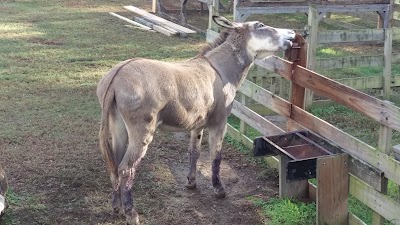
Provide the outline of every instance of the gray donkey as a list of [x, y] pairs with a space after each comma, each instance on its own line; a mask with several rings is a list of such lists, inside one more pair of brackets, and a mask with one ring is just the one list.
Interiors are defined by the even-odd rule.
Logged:
[[[260, 22], [236, 23], [215, 15], [212, 19], [220, 26], [226, 28], [215, 42], [198, 55], [186, 61], [173, 63], [137, 58], [127, 60], [112, 68], [101, 80], [98, 85], [97, 93], [102, 109], [101, 125], [99, 135], [101, 148], [110, 176], [113, 190], [112, 195], [112, 205], [115, 211], [125, 213], [127, 224], [139, 224], [139, 217], [134, 208], [131, 190], [134, 177], [138, 164], [144, 156], [157, 128], [174, 132], [191, 131], [189, 153], [190, 151], [190, 164], [186, 187], [190, 189], [196, 187], [196, 165], [200, 152], [200, 147], [204, 128], [208, 128], [212, 163], [212, 183], [216, 197], [225, 197], [225, 191], [219, 176], [221, 159], [221, 148], [226, 129], [227, 118], [230, 113], [235, 95], [255, 59], [261, 59], [272, 55], [277, 51], [283, 51], [291, 47], [295, 32], [291, 30], [279, 29], [267, 26]], [[108, 139], [111, 134], [111, 147]]]
[[6, 207], [5, 195], [8, 187], [6, 176], [5, 172], [1, 165], [0, 166], [0, 215], [2, 215], [3, 214]]

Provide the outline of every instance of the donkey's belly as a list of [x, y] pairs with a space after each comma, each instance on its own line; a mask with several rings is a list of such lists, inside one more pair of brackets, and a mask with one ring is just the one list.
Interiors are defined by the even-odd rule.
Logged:
[[160, 130], [174, 132], [178, 132], [187, 131], [204, 127], [207, 123], [207, 119], [203, 116], [200, 115], [194, 118], [173, 118], [173, 116], [170, 118], [164, 120], [160, 119], [158, 123], [158, 127]]

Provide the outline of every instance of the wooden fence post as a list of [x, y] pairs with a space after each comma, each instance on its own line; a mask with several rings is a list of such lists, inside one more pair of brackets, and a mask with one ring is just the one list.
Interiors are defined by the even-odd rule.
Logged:
[[208, 5], [209, 9], [209, 24], [208, 29], [213, 31], [218, 32], [218, 25], [213, 21], [212, 16], [217, 15], [219, 15], [219, 0], [213, 0], [213, 4], [212, 5]]
[[[308, 180], [298, 181], [286, 183], [286, 170], [289, 159], [287, 156], [281, 155], [279, 158], [279, 191], [280, 197], [308, 197]], [[293, 43], [297, 43], [299, 48], [297, 54], [297, 56], [293, 56], [289, 50], [287, 57], [290, 61], [294, 61], [292, 66], [299, 65], [305, 67], [307, 60], [307, 43], [301, 35], [297, 34]], [[305, 88], [299, 85], [292, 82], [291, 89], [291, 93], [290, 100], [292, 104], [302, 108], [304, 108], [304, 104]], [[298, 126], [292, 120], [288, 120], [287, 124], [288, 130], [292, 131], [298, 129]], [[292, 59], [291, 57], [296, 57]], [[293, 51], [294, 49], [290, 50]], [[295, 76], [295, 74], [292, 75]]]
[[[311, 70], [315, 70], [316, 64], [316, 53], [318, 41], [318, 11], [316, 7], [316, 5], [310, 5], [309, 8], [308, 19], [309, 35], [307, 39], [308, 45], [308, 51], [307, 64], [306, 68], [310, 69]], [[306, 89], [305, 100], [304, 104], [305, 110], [308, 110], [311, 106], [312, 105], [313, 93], [311, 90]]]
[[348, 201], [349, 185], [348, 162], [349, 158], [347, 154], [341, 154], [336, 156], [319, 158], [317, 160], [317, 225], [348, 225]]
[[[391, 74], [392, 66], [391, 68], [392, 60], [392, 35], [391, 22], [393, 15], [394, 0], [391, 0], [391, 3], [389, 7], [389, 11], [386, 14], [382, 27], [386, 25], [384, 28], [385, 32], [384, 47], [384, 57], [383, 82], [383, 100], [390, 100], [391, 88]], [[380, 125], [379, 137], [378, 144], [378, 150], [384, 153], [389, 155], [392, 148], [392, 129], [384, 125]], [[384, 225], [385, 221], [385, 218], [373, 211], [372, 221], [372, 225]], [[383, 177], [381, 185], [381, 193], [387, 194], [387, 190], [388, 180], [386, 177]]]
[[288, 183], [286, 183], [287, 173], [287, 165], [290, 160], [287, 156], [281, 154], [281, 155], [277, 156], [279, 157], [279, 197], [282, 198], [304, 198], [308, 197], [308, 182], [307, 180], [301, 181], [296, 181]]

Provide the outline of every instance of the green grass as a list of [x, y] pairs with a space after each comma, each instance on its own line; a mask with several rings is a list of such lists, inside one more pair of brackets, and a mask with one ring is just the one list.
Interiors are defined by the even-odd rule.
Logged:
[[261, 209], [261, 214], [267, 218], [269, 218], [265, 224], [272, 225], [306, 225], [315, 224], [316, 218], [316, 207], [315, 203], [305, 203], [294, 199], [278, 198], [273, 198], [266, 200], [256, 196], [251, 196], [247, 198], [254, 204]]

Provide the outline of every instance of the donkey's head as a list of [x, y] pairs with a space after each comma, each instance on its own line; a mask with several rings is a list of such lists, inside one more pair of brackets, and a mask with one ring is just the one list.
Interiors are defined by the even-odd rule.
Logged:
[[242, 40], [236, 40], [244, 42], [249, 55], [250, 55], [255, 59], [256, 58], [261, 59], [273, 55], [274, 52], [280, 51], [284, 51], [292, 46], [292, 41], [295, 37], [295, 33], [293, 30], [283, 29], [279, 29], [264, 25], [262, 22], [254, 21], [250, 22], [240, 23], [230, 21], [223, 17], [219, 16], [213, 16], [213, 19], [216, 24], [220, 26], [228, 29], [233, 30], [240, 36]]

